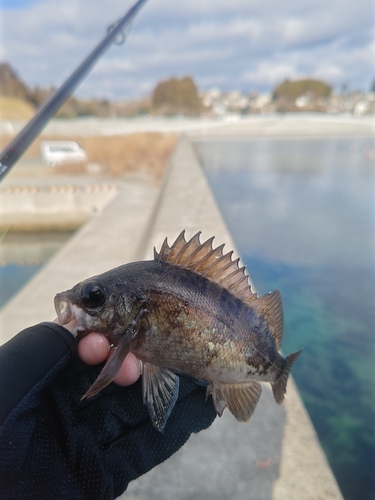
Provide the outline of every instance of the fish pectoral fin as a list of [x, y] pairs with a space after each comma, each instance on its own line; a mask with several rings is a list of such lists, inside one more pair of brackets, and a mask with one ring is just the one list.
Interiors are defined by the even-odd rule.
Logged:
[[123, 334], [117, 346], [113, 355], [105, 365], [94, 382], [90, 387], [87, 392], [83, 395], [81, 399], [89, 398], [97, 394], [108, 385], [111, 383], [119, 371], [124, 360], [128, 353], [133, 349], [137, 342], [136, 338], [142, 326], [141, 322], [139, 321], [143, 315], [147, 312], [147, 308], [145, 307], [145, 303], [142, 299], [140, 308], [139, 310]]
[[102, 369], [97, 378], [87, 391], [82, 397], [81, 400], [95, 396], [97, 394], [113, 381], [113, 380], [119, 371], [124, 360], [128, 353], [133, 349], [135, 342], [135, 337], [138, 331], [131, 327], [121, 339], [112, 356]]
[[255, 382], [250, 383], [232, 384], [213, 384], [208, 386], [207, 391], [207, 395], [212, 394], [214, 406], [219, 417], [221, 417], [224, 410], [227, 407], [237, 420], [243, 422], [248, 421], [252, 415], [259, 400], [262, 391], [259, 383]]
[[271, 383], [271, 385], [275, 400], [280, 405], [284, 399], [284, 396], [286, 392], [286, 388], [289, 375], [292, 365], [303, 349], [302, 349], [289, 355], [285, 358], [286, 363], [282, 372], [275, 382]]
[[148, 362], [144, 363], [142, 383], [143, 391], [143, 401], [147, 408], [152, 422], [155, 428], [162, 432], [177, 400], [179, 389], [179, 377], [169, 369], [157, 366]]

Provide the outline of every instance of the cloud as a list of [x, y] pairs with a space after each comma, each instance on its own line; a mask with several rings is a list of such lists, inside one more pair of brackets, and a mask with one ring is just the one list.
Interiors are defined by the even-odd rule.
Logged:
[[[114, 46], [99, 62], [77, 92], [81, 97], [98, 96], [120, 99], [134, 97], [151, 90], [158, 80], [174, 75], [192, 74], [200, 87], [220, 86], [224, 89], [259, 90], [270, 90], [283, 79], [310, 76], [318, 77], [337, 87], [346, 84], [350, 88], [367, 89], [374, 77], [373, 56], [373, 21], [369, 13], [373, 10], [369, 0], [304, 0], [285, 0], [281, 3], [274, 0], [191, 0], [185, 3], [172, 0], [150, 0], [142, 9], [135, 20], [125, 46]], [[0, 59], [10, 62], [29, 85], [59, 85], [104, 36], [107, 27], [124, 14], [133, 2], [128, 0], [119, 8], [118, 0], [63, 0], [36, 0], [17, 10], [4, 9], [0, 12], [2, 29]]]

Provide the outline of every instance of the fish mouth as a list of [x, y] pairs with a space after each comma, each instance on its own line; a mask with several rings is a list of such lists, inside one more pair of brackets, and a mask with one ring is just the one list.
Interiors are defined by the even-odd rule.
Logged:
[[63, 326], [69, 323], [74, 320], [77, 322], [73, 330], [69, 329], [78, 342], [91, 331], [87, 323], [87, 315], [78, 307], [71, 302], [67, 293], [63, 292], [57, 294], [54, 299], [55, 308], [58, 318], [59, 324]]
[[55, 296], [54, 301], [55, 309], [58, 316], [59, 323], [62, 325], [69, 323], [73, 318], [73, 314], [70, 301], [64, 293], [60, 293]]

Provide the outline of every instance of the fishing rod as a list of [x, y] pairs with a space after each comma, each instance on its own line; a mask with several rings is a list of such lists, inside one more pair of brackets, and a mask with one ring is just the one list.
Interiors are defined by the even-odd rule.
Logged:
[[128, 12], [119, 20], [111, 25], [108, 29], [107, 34], [104, 38], [68, 78], [54, 94], [45, 102], [34, 116], [8, 145], [4, 149], [0, 155], [0, 183], [12, 167], [23, 154], [41, 131], [64, 103], [71, 95], [99, 58], [110, 46], [113, 42], [119, 44], [124, 43], [127, 33], [124, 31], [129, 31], [133, 20], [140, 9], [147, 0], [138, 0]]

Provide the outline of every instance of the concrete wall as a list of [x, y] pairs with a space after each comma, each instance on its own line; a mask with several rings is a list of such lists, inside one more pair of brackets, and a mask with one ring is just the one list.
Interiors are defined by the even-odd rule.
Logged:
[[71, 230], [76, 229], [86, 223], [94, 216], [102, 212], [104, 208], [117, 194], [118, 188], [116, 183], [101, 179], [88, 181], [87, 177], [74, 177], [70, 178], [56, 177], [19, 179], [10, 175], [0, 187], [0, 231], [6, 231], [10, 226], [13, 231], [22, 230], [59, 230], [66, 229]]

